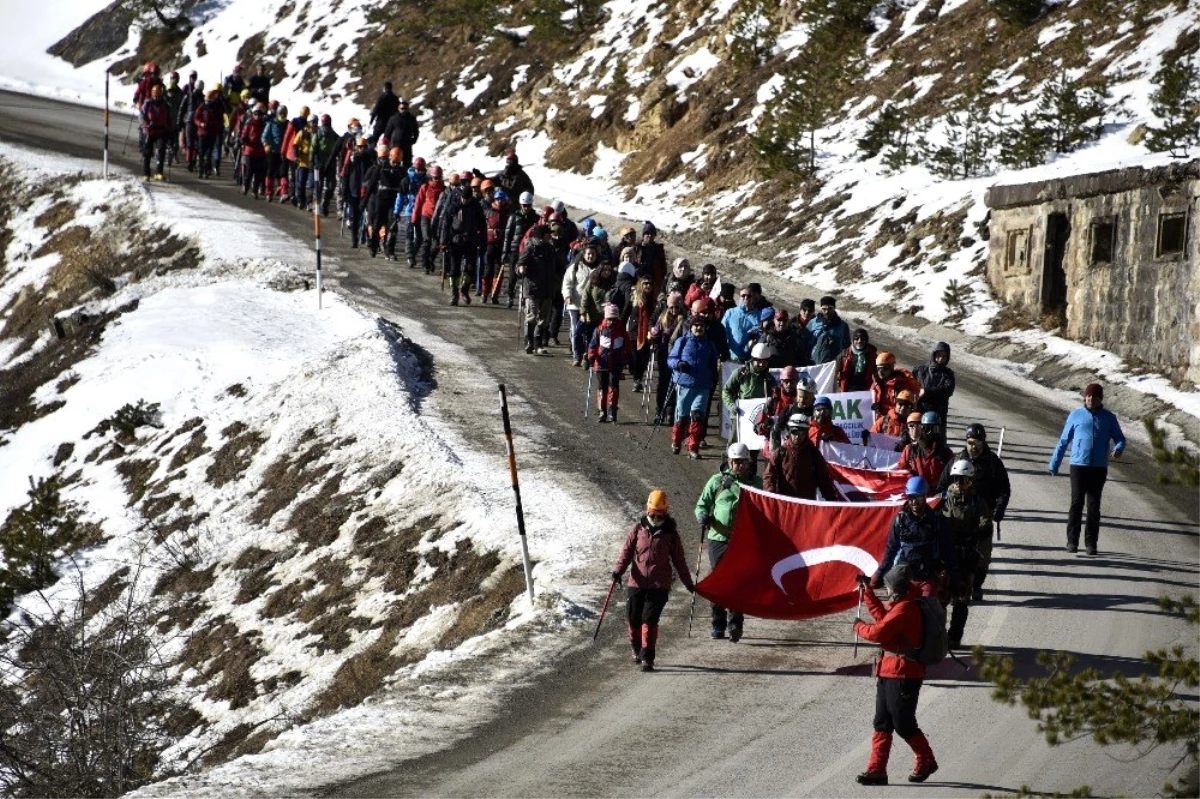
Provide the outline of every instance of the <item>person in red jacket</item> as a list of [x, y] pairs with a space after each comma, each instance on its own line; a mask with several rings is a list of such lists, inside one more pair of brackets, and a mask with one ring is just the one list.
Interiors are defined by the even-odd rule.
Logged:
[[264, 189], [266, 170], [266, 152], [262, 142], [262, 135], [265, 124], [266, 106], [259, 102], [252, 111], [247, 122], [241, 127], [240, 140], [245, 167], [244, 172], [243, 196], [252, 191], [256, 200]]
[[162, 180], [168, 140], [172, 134], [173, 129], [170, 120], [169, 106], [163, 98], [163, 88], [161, 83], [151, 87], [149, 99], [144, 102], [140, 110], [140, 129], [141, 133], [144, 175], [147, 180], [151, 177], [150, 163], [153, 154], [156, 158], [154, 179]]
[[621, 320], [618, 306], [607, 302], [604, 307], [604, 319], [593, 333], [586, 356], [587, 363], [592, 366], [598, 382], [596, 402], [600, 411], [599, 422], [617, 422], [620, 386], [623, 371], [630, 360], [633, 346], [626, 328]]
[[834, 424], [832, 417], [832, 401], [827, 397], [822, 396], [817, 399], [813, 406], [813, 418], [808, 430], [808, 436], [813, 445], [819, 448], [822, 441], [829, 441], [839, 443], [850, 443], [848, 435], [843, 429]]
[[916, 715], [919, 693], [926, 672], [925, 666], [907, 654], [918, 648], [922, 639], [922, 611], [909, 590], [911, 579], [908, 565], [900, 564], [890, 569], [883, 579], [893, 600], [886, 605], [867, 587], [868, 575], [859, 575], [866, 606], [875, 623], [869, 624], [857, 618], [853, 628], [862, 639], [880, 644], [882, 655], [876, 663], [877, 688], [871, 752], [866, 771], [855, 777], [858, 783], [866, 785], [888, 785], [887, 767], [894, 732], [899, 734], [915, 753], [914, 768], [908, 778], [909, 782], [923, 782], [939, 769], [935, 756], [926, 737], [917, 724]]
[[885, 351], [877, 352], [875, 360], [875, 370], [871, 383], [873, 398], [872, 410], [879, 416], [885, 415], [895, 407], [895, 399], [900, 391], [910, 391], [914, 396], [918, 396], [921, 388], [920, 384], [909, 370], [897, 368], [894, 354]]
[[920, 427], [916, 438], [904, 447], [896, 468], [900, 471], [907, 471], [914, 475], [922, 477], [929, 483], [931, 494], [936, 492], [935, 486], [939, 484], [943, 471], [954, 458], [954, 454], [944, 442], [941, 434], [940, 419], [935, 412], [928, 411], [920, 416]]
[[631, 528], [612, 574], [613, 583], [619, 582], [626, 568], [631, 566], [627, 584], [627, 615], [628, 635], [633, 654], [633, 662], [647, 672], [654, 670], [659, 619], [667, 601], [676, 571], [688, 592], [694, 592], [695, 588], [686, 560], [681, 539], [675, 521], [669, 514], [669, 500], [665, 491], [655, 489], [649, 493], [645, 513]]
[[424, 268], [426, 274], [432, 274], [434, 269], [434, 254], [438, 247], [433, 227], [434, 214], [440, 198], [445, 190], [442, 167], [434, 165], [428, 169], [429, 178], [418, 190], [414, 203], [411, 219], [415, 229], [417, 256]]

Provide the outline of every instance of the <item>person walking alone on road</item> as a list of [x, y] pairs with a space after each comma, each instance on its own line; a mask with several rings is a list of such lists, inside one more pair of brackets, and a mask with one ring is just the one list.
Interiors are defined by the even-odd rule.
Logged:
[[[853, 626], [858, 636], [881, 645], [882, 655], [876, 662], [877, 689], [871, 751], [866, 770], [855, 778], [862, 785], [888, 785], [887, 767], [894, 731], [913, 749], [915, 758], [913, 770], [907, 779], [911, 782], [923, 782], [939, 768], [926, 736], [919, 728], [915, 715], [920, 692], [926, 669], [917, 659], [904, 654], [919, 646], [922, 640], [923, 615], [915, 599], [918, 592], [910, 590], [910, 573], [907, 565], [899, 564], [887, 572], [884, 580], [892, 600], [886, 606], [872, 591], [864, 588], [863, 596], [874, 625], [858, 619]], [[860, 575], [860, 583], [867, 580], [866, 575]]]
[[1106, 481], [1110, 442], [1114, 443], [1111, 458], [1119, 459], [1125, 448], [1125, 439], [1115, 414], [1103, 408], [1103, 387], [1096, 382], [1085, 387], [1083, 394], [1083, 407], [1072, 411], [1068, 416], [1059, 440], [1049, 462], [1049, 474], [1056, 476], [1068, 446], [1071, 446], [1070, 468], [1071, 498], [1067, 523], [1067, 552], [1076, 553], [1078, 549], [1083, 507], [1086, 499], [1087, 509], [1085, 536], [1086, 555], [1096, 555], [1101, 514], [1101, 500], [1103, 488]]
[[649, 494], [644, 515], [631, 528], [612, 574], [613, 583], [619, 582], [626, 568], [631, 566], [627, 584], [627, 617], [628, 635], [633, 653], [633, 662], [647, 672], [654, 670], [659, 620], [668, 599], [675, 571], [689, 593], [695, 590], [676, 523], [669, 513], [669, 500], [666, 491], [655, 489]]

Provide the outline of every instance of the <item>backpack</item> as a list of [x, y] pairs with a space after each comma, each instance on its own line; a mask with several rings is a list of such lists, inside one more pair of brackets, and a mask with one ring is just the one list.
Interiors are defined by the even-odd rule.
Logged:
[[944, 660], [949, 650], [946, 610], [936, 597], [920, 597], [916, 601], [922, 616], [922, 631], [920, 645], [911, 651], [910, 657], [925, 666], [935, 665]]

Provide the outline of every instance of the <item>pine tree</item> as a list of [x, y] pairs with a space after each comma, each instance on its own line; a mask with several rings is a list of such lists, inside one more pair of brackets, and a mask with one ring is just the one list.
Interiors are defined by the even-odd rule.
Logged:
[[949, 114], [945, 119], [946, 131], [944, 144], [932, 145], [923, 139], [918, 145], [927, 166], [934, 174], [946, 179], [965, 179], [988, 174], [992, 171], [997, 137], [993, 131], [996, 121], [988, 104], [986, 95], [980, 95], [966, 110]]
[[906, 113], [892, 102], [884, 104], [877, 115], [869, 122], [865, 135], [857, 141], [857, 146], [864, 160], [872, 158], [878, 155], [887, 147], [894, 145], [906, 130]]
[[1040, 126], [1048, 133], [1051, 151], [1062, 153], [1072, 152], [1084, 144], [1099, 138], [1102, 129], [1103, 117], [1107, 110], [1106, 96], [1108, 88], [1090, 89], [1082, 87], [1064, 71], [1060, 73], [1057, 79], [1046, 84], [1036, 114]]
[[1200, 145], [1200, 72], [1197, 68], [1194, 57], [1183, 59], [1164, 58], [1163, 64], [1155, 74], [1153, 80], [1155, 88], [1151, 95], [1151, 111], [1162, 122], [1161, 126], [1147, 126], [1146, 147], [1153, 152], [1168, 152], [1174, 157], [1187, 157], [1189, 149]]
[[27, 504], [11, 512], [0, 532], [0, 544], [3, 550], [3, 567], [0, 571], [0, 606], [6, 611], [16, 595], [41, 589], [54, 583], [57, 578], [53, 570], [53, 563], [61, 554], [62, 549], [76, 542], [81, 536], [78, 507], [61, 497], [59, 481], [55, 478], [31, 480]]
[[1020, 169], [1028, 168], [1044, 164], [1050, 148], [1050, 134], [1039, 122], [1038, 118], [1033, 114], [1027, 112], [1020, 115], [1015, 127], [1008, 127], [1000, 136], [998, 155], [999, 162], [1006, 167]]
[[774, 12], [778, 8], [764, 0], [738, 0], [732, 12], [731, 41], [731, 58], [736, 66], [753, 69], [762, 65], [770, 55], [776, 43], [779, 31], [779, 23]]

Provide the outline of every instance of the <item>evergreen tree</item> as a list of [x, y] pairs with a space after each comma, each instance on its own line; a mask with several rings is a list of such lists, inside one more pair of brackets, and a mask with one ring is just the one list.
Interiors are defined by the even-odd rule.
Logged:
[[867, 130], [864, 136], [858, 140], [857, 146], [864, 160], [872, 158], [878, 155], [887, 147], [894, 145], [905, 132], [907, 117], [904, 111], [893, 103], [889, 102], [883, 105], [879, 112], [868, 124]]
[[62, 555], [62, 550], [78, 541], [82, 533], [77, 506], [61, 497], [59, 481], [55, 478], [34, 480], [30, 479], [29, 503], [12, 511], [0, 531], [0, 544], [3, 550], [3, 567], [0, 571], [0, 605], [5, 611], [17, 595], [41, 589], [54, 583], [57, 578], [53, 570], [54, 561]]
[[[1090, 737], [1102, 746], [1114, 744], [1149, 745], [1143, 754], [1159, 746], [1179, 746], [1183, 752], [1177, 766], [1186, 762], [1194, 768], [1200, 755], [1200, 713], [1186, 695], [1200, 686], [1200, 665], [1195, 652], [1178, 645], [1169, 650], [1161, 649], [1142, 656], [1151, 673], [1133, 680], [1119, 673], [1107, 677], [1094, 668], [1075, 672], [1075, 656], [1064, 652], [1042, 652], [1037, 658], [1047, 675], [1029, 678], [1015, 676], [1015, 665], [1011, 657], [985, 655], [982, 646], [973, 650], [983, 679], [996, 683], [991, 696], [998, 702], [1023, 705], [1051, 747], [1083, 737]], [[1180, 617], [1193, 627], [1200, 622], [1200, 608], [1189, 594], [1180, 601], [1161, 599], [1159, 605], [1166, 612]], [[1169, 797], [1189, 788], [1182, 778], [1176, 785], [1166, 784], [1162, 792]], [[1190, 647], [1195, 647], [1196, 637], [1192, 634]]]
[[966, 110], [949, 114], [945, 120], [945, 143], [933, 146], [923, 139], [919, 145], [925, 163], [934, 174], [946, 179], [965, 179], [988, 174], [992, 171], [997, 137], [993, 131], [996, 121], [988, 103], [986, 95], [980, 95]]
[[1021, 114], [1014, 127], [1008, 127], [1000, 135], [998, 154], [998, 161], [1008, 168], [1023, 169], [1044, 164], [1050, 148], [1050, 133], [1040, 124], [1036, 115], [1027, 112]]
[[1027, 25], [1032, 23], [1042, 14], [1044, 7], [1043, 0], [987, 0], [988, 6], [1004, 21], [1016, 25]]
[[1102, 131], [1103, 117], [1107, 110], [1107, 88], [1088, 89], [1081, 86], [1063, 70], [1057, 79], [1046, 84], [1036, 114], [1039, 124], [1048, 135], [1050, 149], [1059, 153], [1072, 152], [1084, 144], [1098, 139]]
[[1154, 76], [1153, 81], [1155, 88], [1151, 95], [1151, 110], [1161, 122], [1160, 126], [1147, 126], [1146, 147], [1153, 152], [1168, 152], [1174, 157], [1187, 157], [1189, 149], [1200, 145], [1200, 72], [1197, 68], [1194, 57], [1184, 59], [1164, 58], [1163, 64]]
[[731, 43], [731, 58], [736, 66], [753, 69], [762, 65], [770, 55], [776, 43], [779, 31], [779, 24], [775, 14], [777, 7], [764, 0], [738, 0], [732, 12]]

